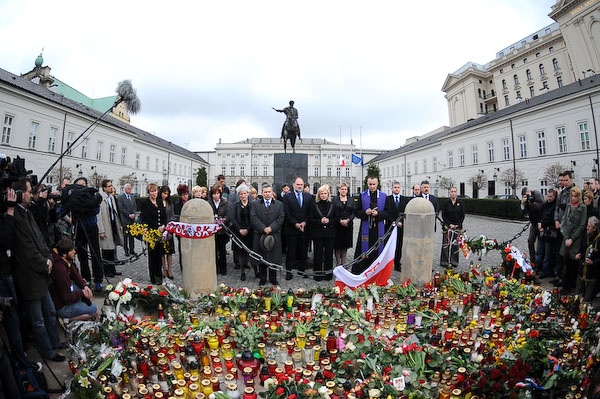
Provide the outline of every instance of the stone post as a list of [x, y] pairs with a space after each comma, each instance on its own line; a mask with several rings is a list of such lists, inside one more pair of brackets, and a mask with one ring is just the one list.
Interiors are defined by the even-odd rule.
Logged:
[[431, 202], [424, 198], [414, 198], [408, 202], [405, 211], [401, 280], [404, 281], [410, 279], [416, 287], [421, 287], [431, 280], [434, 253], [434, 241], [435, 211]]
[[[215, 236], [202, 239], [191, 239], [181, 237], [181, 252], [183, 271], [183, 287], [189, 294], [192, 299], [196, 299], [203, 294], [216, 290], [217, 286], [215, 245]], [[202, 199], [193, 199], [186, 202], [183, 207], [181, 213], [180, 221], [193, 224], [214, 223], [214, 216], [213, 211], [208, 202]]]

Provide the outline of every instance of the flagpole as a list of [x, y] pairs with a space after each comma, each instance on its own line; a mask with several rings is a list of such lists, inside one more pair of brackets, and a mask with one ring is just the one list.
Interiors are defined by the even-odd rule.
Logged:
[[[350, 197], [352, 196], [353, 192], [353, 164], [354, 164], [353, 160], [353, 156], [351, 157], [350, 172], [350, 180], [349, 193]], [[352, 128], [350, 124], [349, 128], [350, 132], [350, 141], [351, 145], [353, 145], [352, 136]], [[352, 150], [352, 154], [354, 154], [354, 149], [350, 149]]]
[[339, 146], [339, 164], [340, 172], [339, 181], [340, 187], [342, 183], [342, 126], [340, 123], [339, 131], [340, 135]]
[[361, 186], [360, 192], [362, 192], [364, 177], [364, 161], [362, 143], [362, 126], [360, 126], [359, 129], [359, 133], [360, 137], [359, 142], [360, 140], [360, 144], [361, 164], [361, 175], [360, 188]]

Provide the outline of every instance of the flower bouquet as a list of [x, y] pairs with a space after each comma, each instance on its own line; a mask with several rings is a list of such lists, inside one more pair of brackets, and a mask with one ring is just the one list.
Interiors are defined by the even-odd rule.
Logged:
[[157, 229], [152, 229], [146, 224], [137, 223], [133, 223], [127, 226], [127, 233], [134, 237], [138, 238], [142, 240], [147, 243], [150, 249], [154, 249], [158, 243], [163, 243], [164, 246], [166, 242], [163, 238], [163, 234]]
[[109, 291], [108, 299], [112, 301], [115, 307], [115, 311], [118, 317], [122, 308], [126, 311], [124, 315], [129, 319], [133, 314], [133, 302], [132, 304], [133, 293], [136, 293], [140, 290], [137, 284], [133, 283], [131, 279], [127, 278], [118, 283], [114, 288], [111, 285], [107, 285], [106, 290]]

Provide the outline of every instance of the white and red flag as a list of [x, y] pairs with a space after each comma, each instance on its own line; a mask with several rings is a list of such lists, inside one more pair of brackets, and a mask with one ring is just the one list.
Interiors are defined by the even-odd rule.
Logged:
[[339, 166], [344, 167], [346, 166], [346, 163], [344, 158], [343, 155], [340, 155], [339, 162]]
[[390, 279], [394, 266], [394, 261], [397, 238], [397, 229], [395, 228], [382, 251], [369, 267], [359, 275], [354, 274], [347, 270], [342, 266], [338, 266], [334, 268], [333, 273], [336, 278], [335, 285], [343, 289], [346, 287], [354, 289], [360, 286], [368, 286], [375, 284], [378, 286], [387, 286], [393, 284]]

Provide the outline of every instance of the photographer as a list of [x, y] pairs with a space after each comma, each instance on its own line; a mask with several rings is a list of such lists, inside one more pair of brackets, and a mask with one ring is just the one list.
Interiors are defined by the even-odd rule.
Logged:
[[[544, 199], [540, 191], [535, 190], [531, 190], [527, 187], [522, 187], [522, 197], [520, 206], [522, 215], [528, 217], [530, 222], [528, 241], [529, 258], [532, 262], [536, 262], [536, 254], [535, 247], [536, 241], [539, 235], [538, 223], [541, 223], [542, 211], [542, 206], [544, 203]], [[541, 271], [541, 265], [535, 265], [535, 270], [539, 272]]]
[[[55, 202], [47, 196], [49, 196], [51, 187], [46, 188], [42, 183], [32, 194], [32, 201], [29, 209], [32, 213], [35, 220], [42, 234], [47, 245], [51, 248], [54, 243], [53, 230], [51, 227], [56, 219], [56, 213], [54, 209]], [[52, 221], [51, 218], [51, 214], [54, 215]]]
[[14, 214], [17, 198], [15, 191], [11, 188], [7, 188], [4, 200], [1, 205], [0, 222], [0, 297], [10, 299], [9, 306], [0, 306], [3, 313], [2, 323], [7, 335], [13, 359], [17, 368], [27, 368], [32, 366], [24, 350], [20, 328], [20, 320], [14, 283], [10, 267], [9, 253], [13, 250]]

